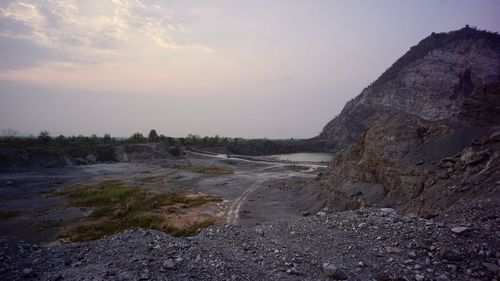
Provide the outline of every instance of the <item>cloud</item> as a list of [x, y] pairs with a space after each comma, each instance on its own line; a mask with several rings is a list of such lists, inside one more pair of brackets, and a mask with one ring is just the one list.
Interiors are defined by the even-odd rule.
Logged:
[[74, 0], [62, 1], [54, 0], [17, 0], [0, 3], [0, 47], [2, 51], [0, 67], [0, 77], [6, 77], [8, 73], [21, 68], [28, 68], [32, 69], [42, 64], [46, 66], [52, 64], [98, 64], [115, 63], [133, 59], [134, 49], [162, 49], [163, 51], [184, 50], [211, 53], [213, 49], [195, 40], [191, 30], [182, 23], [178, 18], [183, 18], [187, 12], [170, 10], [161, 6], [162, 1], [118, 0], [105, 1], [99, 0], [78, 1]]
[[46, 47], [38, 45], [31, 41], [23, 39], [11, 38], [8, 40], [0, 40], [0, 71], [8, 69], [13, 70], [17, 70], [30, 67], [34, 64], [38, 64], [44, 61], [57, 59], [57, 54], [52, 50]]

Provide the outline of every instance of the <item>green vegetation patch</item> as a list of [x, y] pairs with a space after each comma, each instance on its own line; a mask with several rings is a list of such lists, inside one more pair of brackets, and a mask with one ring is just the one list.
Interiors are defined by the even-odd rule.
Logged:
[[195, 165], [177, 165], [176, 168], [187, 170], [197, 173], [204, 174], [213, 175], [230, 174], [234, 173], [234, 170], [230, 168], [224, 167], [213, 166]]
[[175, 235], [192, 235], [202, 228], [214, 223], [209, 220], [198, 225], [194, 224], [187, 229], [175, 229], [167, 226], [169, 222], [165, 222], [165, 216], [161, 216], [161, 208], [175, 205], [179, 207], [188, 208], [202, 205], [209, 202], [217, 202], [221, 200], [208, 196], [188, 197], [184, 194], [174, 193], [158, 193], [147, 189], [134, 186], [129, 186], [121, 181], [113, 180], [94, 185], [76, 184], [59, 191], [52, 192], [48, 197], [60, 197], [68, 199], [67, 207], [76, 207], [89, 208], [93, 210], [88, 217], [78, 225], [68, 229], [63, 235], [73, 241], [85, 241], [97, 239], [105, 236], [140, 227], [160, 230]]
[[20, 216], [20, 212], [8, 211], [0, 211], [0, 221], [4, 221], [12, 218]]

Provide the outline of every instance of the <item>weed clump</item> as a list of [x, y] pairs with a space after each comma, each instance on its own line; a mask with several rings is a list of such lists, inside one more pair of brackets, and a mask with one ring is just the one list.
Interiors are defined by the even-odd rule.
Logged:
[[230, 174], [234, 173], [234, 170], [230, 168], [214, 166], [194, 165], [177, 165], [176, 168], [187, 170], [197, 173], [201, 174], [214, 175]]
[[172, 227], [165, 221], [165, 217], [160, 215], [162, 208], [175, 205], [184, 208], [196, 207], [209, 202], [217, 202], [221, 200], [208, 196], [188, 197], [184, 194], [176, 193], [159, 193], [143, 188], [128, 185], [121, 181], [111, 180], [95, 185], [75, 184], [64, 189], [50, 193], [48, 197], [61, 197], [68, 199], [66, 206], [71, 207], [90, 208], [91, 214], [77, 225], [66, 230], [62, 236], [68, 238], [72, 241], [85, 241], [97, 239], [105, 236], [140, 227], [154, 229], [166, 232], [176, 236], [194, 235], [201, 228], [208, 227], [216, 222], [210, 219], [198, 223], [192, 224], [184, 229], [177, 229]]

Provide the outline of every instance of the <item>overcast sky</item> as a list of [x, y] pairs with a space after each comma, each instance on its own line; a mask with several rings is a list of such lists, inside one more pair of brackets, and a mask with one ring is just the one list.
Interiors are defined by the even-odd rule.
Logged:
[[168, 136], [184, 136], [188, 134], [280, 138], [302, 138], [316, 136], [325, 124], [342, 110], [344, 103], [356, 95], [410, 48], [432, 32], [443, 32], [461, 28], [466, 24], [493, 31], [500, 31], [500, 0], [362, 1], [245, 0], [235, 1], [87, 0], [83, 1], [31, 0], [0, 0], [0, 129], [13, 128], [24, 134], [37, 134], [41, 130], [48, 130], [53, 135], [85, 135], [110, 133], [114, 136], [128, 136], [135, 132], [147, 133], [151, 127]]

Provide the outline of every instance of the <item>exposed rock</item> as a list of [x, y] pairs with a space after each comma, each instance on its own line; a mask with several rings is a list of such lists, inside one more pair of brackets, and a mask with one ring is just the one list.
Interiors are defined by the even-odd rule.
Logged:
[[458, 261], [462, 260], [462, 256], [461, 255], [457, 250], [453, 249], [443, 249], [441, 253], [441, 256], [445, 259], [449, 261]]
[[50, 280], [52, 281], [56, 281], [63, 280], [63, 275], [60, 273], [55, 273], [51, 276]]
[[317, 139], [324, 142], [326, 146], [338, 151], [355, 141], [370, 124], [374, 115], [378, 112], [385, 110], [398, 111], [430, 121], [444, 120], [460, 114], [464, 118], [483, 122], [497, 120], [495, 114], [499, 112], [497, 106], [498, 100], [486, 94], [477, 95], [488, 90], [482, 89], [487, 85], [498, 82], [500, 71], [500, 54], [498, 46], [500, 40], [498, 35], [468, 28], [463, 29], [445, 34], [434, 34], [424, 39], [417, 45], [411, 48], [404, 56], [399, 59], [371, 85], [363, 90], [360, 95], [347, 103], [340, 115], [327, 124]]
[[415, 276], [415, 280], [418, 281], [423, 281], [425, 278], [426, 277], [420, 274], [416, 274]]
[[455, 227], [451, 228], [451, 231], [456, 234], [461, 234], [469, 230], [469, 228], [467, 227], [462, 226], [460, 227]]
[[[321, 195], [334, 210], [348, 210], [370, 206], [379, 207], [390, 206], [406, 212], [414, 212], [418, 217], [430, 218], [442, 211], [463, 204], [461, 208], [467, 208], [465, 198], [479, 200], [500, 199], [500, 189], [494, 183], [500, 179], [500, 174], [493, 172], [500, 167], [500, 138], [496, 127], [500, 122], [500, 35], [465, 28], [445, 34], [434, 34], [414, 46], [377, 80], [354, 99], [347, 103], [341, 114], [325, 126], [324, 130], [317, 139], [337, 152], [330, 164], [329, 169], [318, 178]], [[448, 212], [453, 216], [457, 212]]]
[[[415, 280], [417, 274], [428, 280], [438, 277], [442, 280], [493, 280], [497, 271], [498, 253], [496, 247], [500, 242], [497, 232], [500, 220], [476, 221], [474, 225], [483, 230], [472, 235], [454, 237], [450, 234], [451, 224], [407, 217], [396, 214], [389, 216], [379, 209], [370, 208], [355, 211], [339, 212], [329, 212], [323, 216], [300, 217], [275, 223], [254, 226], [236, 225], [219, 225], [208, 229], [193, 237], [174, 237], [158, 231], [139, 229], [109, 236], [99, 240], [38, 248], [25, 243], [0, 240], [0, 272], [5, 280], [23, 280], [22, 269], [29, 264], [38, 280], [54, 280], [56, 276], [64, 276], [64, 280], [98, 280], [105, 279], [128, 280], [221, 280], [231, 279], [232, 275], [238, 276], [237, 280], [323, 280], [327, 279], [370, 280]], [[365, 230], [359, 231], [358, 224], [367, 224]], [[81, 262], [78, 266], [72, 267], [76, 262]], [[259, 234], [258, 228], [266, 235]], [[323, 262], [329, 263], [323, 268]]]
[[484, 267], [489, 271], [494, 274], [498, 277], [500, 277], [500, 266], [490, 263], [483, 263]]
[[343, 270], [333, 264], [325, 263], [323, 265], [323, 270], [326, 276], [332, 279], [337, 280], [346, 280], [348, 277], [346, 273]]
[[473, 147], [466, 147], [460, 156], [460, 161], [464, 162], [465, 165], [473, 165], [479, 163], [483, 161], [489, 157], [490, 153], [488, 150], [475, 151]]
[[437, 276], [435, 280], [438, 281], [450, 281], [450, 280], [446, 274], [442, 274], [438, 276]]
[[401, 249], [397, 247], [392, 247], [386, 246], [388, 247], [385, 247], [387, 253], [390, 254], [399, 254], [401, 253]]
[[416, 258], [417, 257], [417, 253], [416, 255], [415, 251], [411, 251], [408, 253], [408, 257], [412, 258]]
[[22, 276], [26, 278], [30, 278], [30, 277], [34, 276], [34, 273], [32, 268], [24, 268], [22, 271]]
[[175, 267], [176, 265], [174, 260], [172, 259], [167, 259], [163, 264], [164, 268], [169, 269], [175, 269]]

